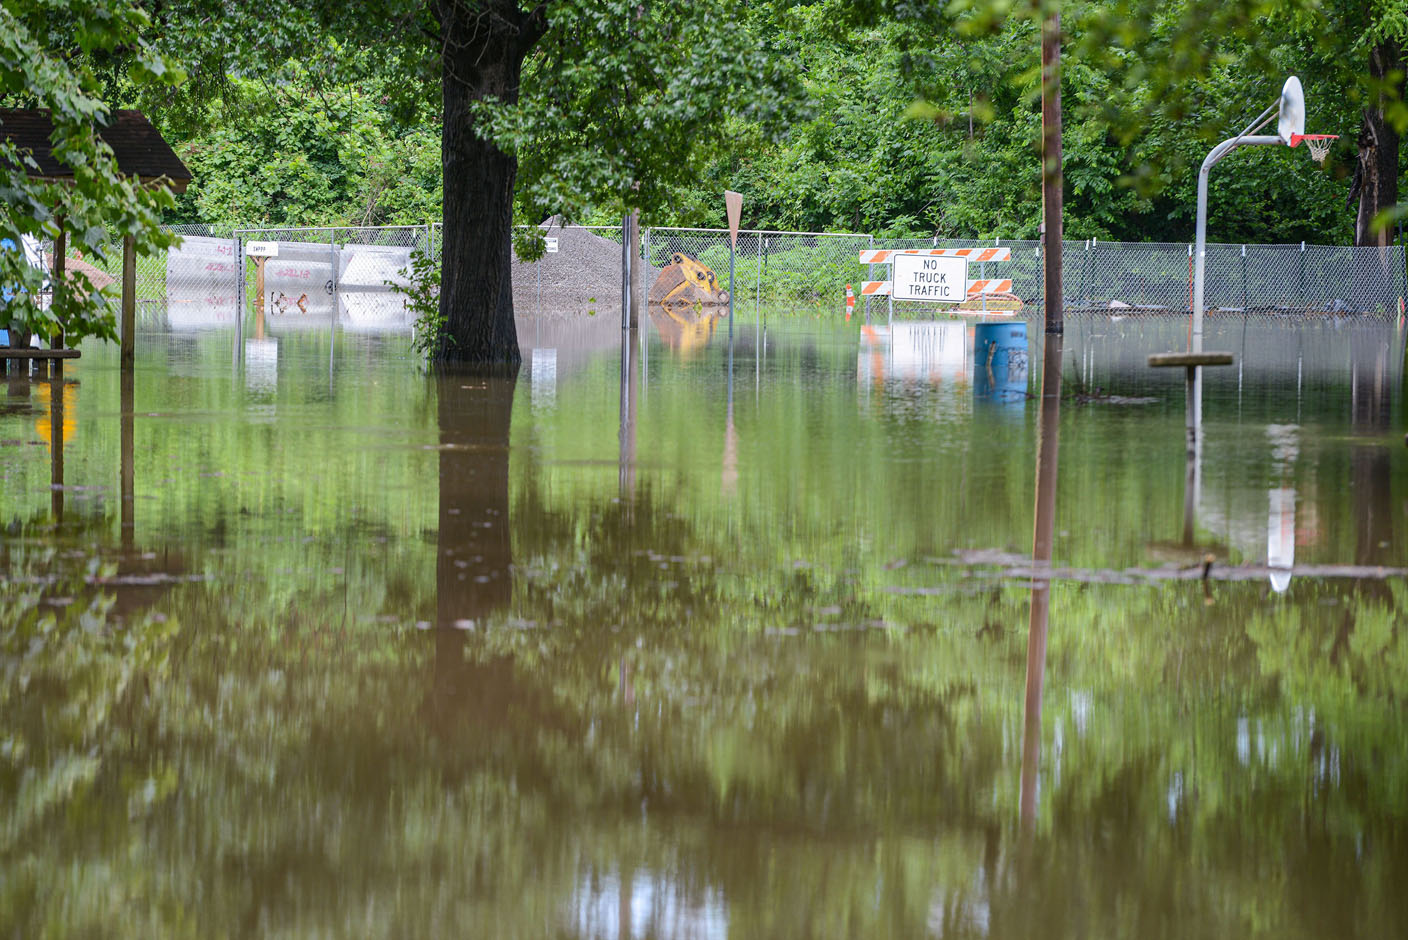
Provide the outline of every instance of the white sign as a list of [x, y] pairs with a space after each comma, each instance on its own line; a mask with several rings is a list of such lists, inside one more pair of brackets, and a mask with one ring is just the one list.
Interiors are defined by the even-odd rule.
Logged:
[[897, 254], [892, 257], [893, 269], [893, 297], [898, 300], [911, 300], [956, 303], [962, 302], [966, 296], [968, 283], [966, 258]]
[[549, 238], [545, 238], [546, 248], [546, 253], [558, 253], [558, 238], [554, 237]]
[[251, 241], [246, 244], [246, 255], [252, 257], [277, 257], [279, 253], [279, 247], [277, 242], [267, 241]]

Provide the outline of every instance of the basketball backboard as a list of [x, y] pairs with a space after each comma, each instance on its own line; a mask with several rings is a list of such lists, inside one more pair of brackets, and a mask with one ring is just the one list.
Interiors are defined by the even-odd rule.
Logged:
[[1299, 78], [1293, 75], [1288, 78], [1283, 86], [1280, 100], [1277, 125], [1278, 135], [1285, 144], [1293, 146], [1300, 141], [1293, 139], [1304, 135], [1305, 115], [1305, 104], [1302, 86]]

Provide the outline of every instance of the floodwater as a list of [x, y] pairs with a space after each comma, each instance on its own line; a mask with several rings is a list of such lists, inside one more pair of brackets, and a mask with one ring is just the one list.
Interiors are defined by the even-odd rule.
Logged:
[[[407, 336], [311, 330], [252, 340], [237, 364], [228, 331], [142, 334], [133, 384], [121, 382], [114, 346], [90, 345], [56, 382], [9, 381], [0, 411], [0, 796], [0, 936], [181, 937], [1401, 937], [1408, 920], [1408, 466], [1400, 325], [1219, 321], [1206, 346], [1237, 351], [1239, 366], [1208, 371], [1201, 453], [1186, 463], [1182, 375], [1143, 366], [1146, 353], [1184, 348], [1185, 320], [1071, 320], [1060, 354], [1062, 397], [1039, 398], [1045, 349], [1033, 324], [1030, 398], [979, 399], [965, 327], [898, 323], [892, 330], [801, 319], [690, 334], [621, 345], [621, 329], [605, 315], [592, 322], [523, 324], [524, 363], [515, 380], [426, 376], [413, 366]], [[1032, 557], [1039, 483], [1050, 522], [1050, 567]]]

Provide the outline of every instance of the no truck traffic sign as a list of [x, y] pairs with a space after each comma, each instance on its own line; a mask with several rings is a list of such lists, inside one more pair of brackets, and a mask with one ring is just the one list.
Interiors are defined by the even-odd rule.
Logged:
[[925, 255], [895, 254], [890, 259], [893, 266], [892, 296], [899, 300], [959, 303], [965, 299], [968, 290], [967, 259], [962, 257], [949, 257]]

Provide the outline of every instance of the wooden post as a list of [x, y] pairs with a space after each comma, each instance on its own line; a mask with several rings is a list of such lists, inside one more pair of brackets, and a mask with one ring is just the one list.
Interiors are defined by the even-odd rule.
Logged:
[[255, 257], [254, 261], [256, 269], [255, 278], [255, 286], [256, 296], [255, 305], [256, 312], [262, 315], [265, 305], [265, 269], [266, 257]]
[[1064, 328], [1062, 272], [1063, 205], [1062, 110], [1060, 92], [1060, 16], [1058, 0], [1050, 0], [1042, 4], [1044, 12], [1041, 47], [1042, 133], [1042, 181], [1045, 333], [1060, 334]]
[[255, 283], [256, 292], [255, 313], [255, 339], [261, 341], [265, 339], [265, 307], [264, 296], [265, 286], [264, 269], [267, 258], [263, 257], [255, 257], [256, 276]]
[[[63, 215], [57, 215], [58, 232], [55, 241], [55, 252], [51, 288], [51, 307], [61, 293], [67, 293], [65, 277], [66, 259], [66, 221]], [[64, 341], [62, 326], [59, 331], [49, 337], [51, 349], [62, 349]], [[54, 360], [52, 373], [55, 378], [62, 378], [63, 370], [61, 360]], [[39, 368], [40, 374], [46, 374], [49, 370], [46, 362], [41, 359]]]
[[123, 241], [122, 294], [121, 305], [120, 346], [120, 365], [123, 370], [130, 370], [134, 367], [135, 331], [135, 241], [133, 235], [125, 235]]

